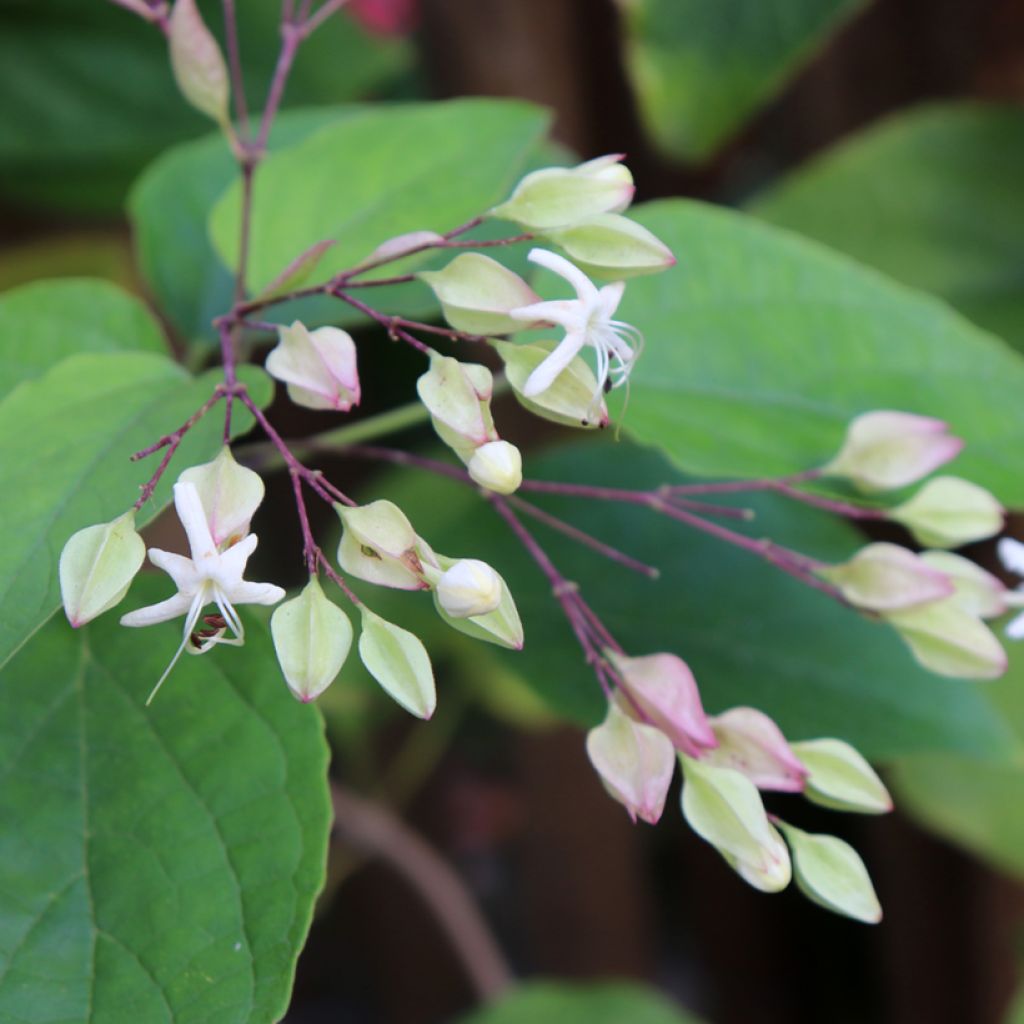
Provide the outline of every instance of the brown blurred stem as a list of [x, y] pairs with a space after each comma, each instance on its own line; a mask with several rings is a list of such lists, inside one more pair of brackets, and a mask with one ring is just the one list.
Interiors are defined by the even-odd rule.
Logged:
[[384, 806], [366, 799], [335, 783], [332, 787], [332, 799], [335, 816], [335, 829], [341, 839], [365, 853], [382, 859], [407, 881], [430, 911], [447, 937], [478, 997], [483, 1001], [493, 1000], [514, 983], [513, 974], [486, 922], [457, 873], [429, 844]]

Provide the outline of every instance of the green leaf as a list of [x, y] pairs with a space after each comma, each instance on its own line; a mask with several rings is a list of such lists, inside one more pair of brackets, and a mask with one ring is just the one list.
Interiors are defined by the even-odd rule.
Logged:
[[759, 0], [621, 0], [626, 30], [626, 61], [648, 131], [665, 150], [690, 161], [708, 157], [744, 124], [748, 117], [777, 94], [787, 81], [865, 0], [786, 0], [785, 4]]
[[[935, 677], [917, 666], [893, 630], [838, 604], [743, 551], [636, 506], [521, 493], [523, 497], [661, 571], [658, 581], [638, 576], [530, 520], [523, 519], [567, 578], [579, 583], [588, 602], [631, 656], [667, 650], [681, 655], [693, 669], [709, 714], [737, 705], [752, 705], [772, 715], [792, 740], [829, 736], [845, 739], [874, 760], [916, 751], [953, 750], [991, 758], [1011, 756], [1021, 748], [978, 684]], [[407, 514], [418, 534], [436, 549], [488, 561], [506, 580], [524, 621], [525, 645], [521, 652], [507, 652], [439, 631], [426, 595], [373, 595], [374, 608], [422, 636], [433, 653], [456, 643], [477, 671], [491, 659], [523, 678], [556, 713], [587, 726], [600, 722], [606, 704], [544, 577], [472, 488], [404, 470], [374, 481], [373, 494], [394, 500]], [[657, 453], [631, 445], [587, 440], [526, 461], [528, 478], [652, 488], [667, 482], [686, 482]], [[753, 503], [759, 516], [747, 533], [770, 537], [824, 560], [840, 561], [862, 545], [862, 538], [843, 522], [804, 507], [766, 496]]]
[[[166, 357], [148, 353], [104, 353], [70, 356], [42, 375], [24, 382], [0, 401], [0, 518], [10, 540], [0, 547], [0, 666], [60, 605], [56, 560], [65, 541], [81, 527], [113, 519], [130, 507], [161, 456], [133, 465], [128, 456], [179, 426], [210, 396], [221, 375], [215, 370], [196, 380]], [[172, 483], [182, 468], [210, 459], [221, 446], [223, 418], [215, 411], [186, 435], [171, 468], [137, 518], [140, 528], [169, 501]], [[270, 399], [270, 382], [262, 370], [250, 368], [240, 375], [261, 405]], [[240, 432], [250, 428], [252, 419], [238, 404], [233, 430]]]
[[116, 286], [95, 278], [33, 282], [0, 295], [0, 336], [5, 339], [4, 357], [0, 365], [0, 399], [20, 382], [37, 377], [66, 356], [90, 352], [96, 353], [135, 350], [165, 353], [166, 346], [158, 326], [140, 301]]
[[756, 216], [824, 242], [908, 284], [943, 297], [967, 317], [1024, 348], [1024, 194], [1019, 186], [1024, 174], [1024, 114], [1017, 108], [966, 102], [930, 105], [894, 115], [852, 136], [758, 194], [746, 208]]
[[950, 471], [988, 488], [1009, 506], [1024, 505], [1024, 474], [1020, 473], [1019, 440], [1024, 434], [1024, 361], [1000, 341], [971, 325], [939, 301], [895, 283], [819, 245], [734, 212], [694, 202], [674, 200], [639, 206], [635, 216], [670, 246], [681, 262], [667, 273], [630, 282], [618, 316], [642, 329], [648, 344], [631, 377], [631, 396], [623, 425], [640, 440], [660, 447], [682, 468], [701, 475], [754, 476], [786, 473], [825, 463], [839, 448], [847, 422], [856, 414], [874, 409], [895, 409], [941, 417], [968, 443]]
[[[181, 638], [171, 623], [146, 635], [120, 627], [112, 613], [76, 633], [56, 618], [0, 674], [0, 814], [15, 826], [0, 835], [0, 1019], [28, 1024], [121, 1024], [126, 1021], [184, 1024], [263, 1024], [280, 1019], [288, 1000], [296, 957], [308, 930], [315, 896], [322, 885], [330, 814], [326, 788], [327, 751], [318, 712], [293, 700], [280, 677], [267, 630], [250, 619], [246, 647], [183, 658], [152, 708], [142, 703]], [[132, 587], [136, 604], [166, 597], [167, 579], [141, 576]]]
[[699, 1024], [696, 1018], [678, 1008], [655, 990], [634, 983], [614, 981], [588, 984], [561, 982], [538, 982], [520, 985], [494, 1004], [460, 1019], [459, 1024]]
[[[499, 100], [466, 99], [362, 110], [281, 153], [271, 156], [262, 168], [253, 208], [250, 280], [257, 291], [269, 284], [296, 255], [323, 240], [334, 239], [338, 243], [325, 255], [320, 267], [325, 278], [360, 261], [386, 239], [415, 230], [446, 231], [480, 214], [506, 196], [549, 120], [544, 112], [525, 103]], [[215, 246], [229, 267], [237, 262], [240, 186], [234, 185], [212, 211], [211, 230]]]

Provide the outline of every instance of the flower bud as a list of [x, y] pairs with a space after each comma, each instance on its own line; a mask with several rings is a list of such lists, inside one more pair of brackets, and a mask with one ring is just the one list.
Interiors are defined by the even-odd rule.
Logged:
[[805, 796], [814, 803], [836, 810], [873, 814], [887, 813], [892, 810], [892, 800], [881, 780], [860, 753], [847, 743], [832, 737], [792, 743], [790, 747], [809, 773], [805, 789]]
[[465, 253], [458, 256], [440, 271], [425, 271], [417, 274], [434, 292], [450, 325], [457, 330], [476, 335], [508, 334], [525, 329], [530, 325], [507, 316], [510, 310], [540, 302], [540, 298], [522, 278], [490, 257], [475, 253]]
[[476, 449], [487, 442], [497, 440], [489, 408], [493, 385], [491, 373], [486, 367], [478, 364], [465, 364], [456, 359], [434, 353], [431, 358], [430, 369], [417, 380], [417, 390], [421, 400], [430, 413], [435, 428], [441, 437], [464, 461], [468, 461]]
[[346, 660], [353, 638], [353, 629], [346, 614], [325, 596], [316, 578], [312, 577], [298, 596], [278, 606], [271, 617], [271, 631], [277, 657], [288, 686], [296, 697], [304, 703], [314, 700], [334, 681]]
[[581, 164], [574, 168], [546, 168], [527, 174], [519, 183], [508, 200], [490, 211], [491, 216], [510, 220], [530, 229], [547, 229], [568, 226], [604, 213], [621, 212], [630, 204], [635, 190], [630, 172], [621, 162], [623, 155], [618, 154], [601, 157]]
[[627, 714], [632, 714], [635, 708], [649, 722], [665, 734], [677, 749], [692, 756], [698, 756], [701, 750], [715, 745], [716, 740], [702, 706], [698, 687], [691, 671], [685, 662], [674, 654], [660, 653], [634, 658], [609, 650], [605, 653], [619, 675], [626, 697], [620, 704]]
[[327, 326], [310, 331], [298, 320], [289, 327], [280, 327], [280, 342], [267, 356], [265, 367], [268, 373], [285, 383], [290, 398], [295, 404], [317, 410], [330, 409], [345, 412], [360, 402], [360, 385], [358, 376], [355, 343], [348, 333], [338, 328]]
[[213, 461], [185, 469], [178, 481], [195, 485], [214, 542], [218, 547], [233, 539], [248, 535], [252, 517], [263, 499], [265, 491], [264, 483], [257, 473], [237, 463], [229, 447], [225, 445]]
[[919, 664], [940, 675], [966, 679], [992, 679], [1000, 677], [1007, 668], [1006, 655], [998, 640], [988, 627], [976, 617], [964, 609], [955, 596], [937, 602], [885, 614], [885, 618], [899, 633]]
[[372, 264], [395, 261], [405, 255], [444, 243], [444, 237], [436, 232], [427, 230], [419, 230], [393, 237], [387, 240], [377, 247], [360, 265]]
[[501, 602], [502, 594], [501, 580], [497, 573], [483, 561], [472, 559], [460, 559], [442, 575], [436, 586], [438, 602], [448, 615], [454, 618], [466, 618], [485, 615], [495, 610]]
[[674, 769], [675, 757], [671, 741], [655, 727], [634, 721], [611, 702], [603, 724], [590, 730], [586, 742], [588, 757], [609, 794], [624, 806], [635, 823], [637, 817], [650, 824], [655, 824], [660, 819]]
[[564, 250], [578, 267], [589, 275], [620, 280], [631, 277], [659, 272], [675, 265], [676, 260], [670, 249], [652, 233], [636, 222], [617, 214], [607, 213], [570, 226], [546, 232], [546, 237]]
[[791, 749], [779, 727], [767, 714], [750, 707], [735, 707], [709, 720], [718, 746], [701, 754], [701, 760], [709, 764], [738, 771], [749, 779], [758, 789], [788, 792], [803, 791], [808, 771]]
[[862, 491], [880, 491], [896, 489], [917, 481], [952, 459], [961, 451], [964, 441], [948, 433], [948, 425], [941, 420], [901, 412], [875, 411], [856, 416], [849, 425], [844, 442], [837, 456], [822, 469], [826, 475], [849, 478]]
[[429, 656], [421, 641], [412, 633], [387, 621], [361, 604], [362, 629], [358, 645], [360, 657], [367, 669], [390, 697], [416, 717], [429, 720], [436, 708], [436, 689]]
[[848, 844], [837, 837], [821, 834], [810, 834], [779, 820], [779, 826], [782, 830], [792, 852], [795, 881], [801, 892], [815, 903], [834, 912], [868, 924], [876, 924], [882, 920], [882, 910], [866, 868], [857, 852]]
[[435, 557], [437, 567], [424, 565], [425, 576], [434, 588], [433, 595], [436, 611], [449, 626], [475, 639], [520, 651], [524, 642], [524, 633], [520, 617], [510, 590], [502, 577], [491, 568], [486, 566], [498, 583], [499, 597], [497, 605], [491, 610], [483, 614], [472, 614], [467, 617], [456, 617], [444, 607], [440, 598], [440, 582], [455, 566], [475, 560], [456, 560], [437, 553]]
[[345, 572], [369, 582], [397, 589], [414, 590], [429, 587], [423, 576], [423, 559], [433, 555], [415, 532], [410, 522], [397, 506], [387, 500], [378, 500], [363, 506], [349, 507], [334, 505], [344, 526], [338, 553], [338, 563]]
[[910, 607], [951, 596], [955, 590], [953, 584], [941, 570], [928, 564], [908, 549], [891, 543], [880, 542], [867, 545], [847, 562], [818, 569], [817, 574], [837, 587], [848, 602], [856, 607], [872, 611], [887, 611]]
[[527, 381], [535, 369], [547, 359], [559, 342], [553, 341], [543, 341], [529, 345], [521, 345], [510, 342], [493, 343], [504, 362], [506, 375], [516, 397], [522, 406], [541, 418], [567, 426], [592, 429], [606, 426], [609, 418], [603, 396], [595, 403], [594, 396], [600, 392], [596, 379], [589, 365], [581, 357], [575, 357], [563, 371], [557, 375], [550, 386], [538, 394], [528, 398], [523, 393]]
[[168, 33], [171, 67], [180, 91], [189, 104], [221, 125], [228, 124], [229, 80], [226, 65], [218, 43], [205, 24], [194, 0], [175, 0], [168, 21]]
[[971, 615], [984, 619], [996, 617], [1008, 610], [1007, 589], [1000, 579], [966, 558], [948, 551], [930, 550], [920, 554], [919, 559], [930, 567], [944, 574], [954, 587], [953, 600], [961, 609]]
[[939, 477], [928, 482], [908, 500], [888, 511], [887, 517], [905, 526], [920, 543], [934, 547], [949, 548], [988, 538], [998, 533], [1003, 528], [1005, 512], [997, 500], [986, 490], [963, 479], [952, 477]]
[[108, 523], [87, 527], [77, 532], [66, 542], [59, 559], [59, 579], [64, 610], [71, 625], [76, 628], [85, 624], [116, 605], [123, 599], [145, 559], [145, 545], [135, 528], [134, 508]]
[[790, 861], [785, 845], [768, 821], [760, 795], [754, 784], [738, 771], [685, 757], [681, 758], [684, 775], [682, 798], [683, 814], [693, 830], [718, 850], [747, 882], [765, 891], [772, 892], [782, 890], [790, 881]]
[[500, 440], [486, 443], [475, 451], [467, 464], [469, 475], [479, 486], [500, 494], [510, 494], [517, 490], [522, 482], [522, 462], [519, 450], [509, 442]]

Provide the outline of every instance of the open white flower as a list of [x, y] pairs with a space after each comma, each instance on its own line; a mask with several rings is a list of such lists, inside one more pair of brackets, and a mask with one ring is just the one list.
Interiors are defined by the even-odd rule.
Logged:
[[[234, 606], [240, 604], [276, 605], [285, 595], [284, 589], [272, 584], [249, 582], [242, 578], [247, 561], [257, 546], [257, 536], [249, 534], [221, 552], [215, 543], [195, 484], [185, 481], [174, 485], [175, 508], [187, 535], [191, 550], [191, 558], [154, 548], [148, 552], [151, 563], [169, 574], [178, 589], [177, 593], [164, 601], [125, 614], [121, 619], [121, 625], [136, 627], [152, 625], [186, 615], [182, 642], [170, 663], [151, 693], [147, 703], [151, 701], [192, 639], [202, 611], [208, 604], [216, 605], [224, 624], [196, 637], [197, 653], [204, 653], [217, 643], [240, 646], [244, 641], [244, 628]], [[232, 634], [229, 638], [224, 635], [228, 628]]]
[[625, 383], [642, 347], [642, 336], [637, 329], [613, 317], [624, 293], [625, 283], [620, 281], [599, 288], [578, 268], [565, 258], [547, 250], [535, 248], [528, 255], [530, 261], [559, 275], [574, 287], [577, 299], [545, 301], [511, 310], [508, 315], [521, 322], [546, 321], [562, 327], [566, 332], [564, 338], [545, 360], [531, 373], [521, 392], [528, 398], [538, 395], [551, 386], [555, 379], [588, 344], [595, 350], [598, 389], [593, 399], [598, 402], [609, 381], [613, 388]]
[[[999, 540], [998, 553], [1003, 564], [1007, 570], [1024, 578], [1024, 544], [1012, 538], [1005, 537]], [[1024, 639], [1024, 611], [1012, 618], [1005, 628], [1005, 633], [1010, 639], [1017, 640]], [[1012, 591], [1008, 591], [1004, 596], [1007, 604], [1011, 606], [1019, 606], [1024, 605], [1024, 583]]]

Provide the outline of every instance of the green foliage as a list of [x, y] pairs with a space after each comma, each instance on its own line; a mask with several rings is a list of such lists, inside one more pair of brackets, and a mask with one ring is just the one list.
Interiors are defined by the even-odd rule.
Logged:
[[[262, 1024], [278, 1020], [286, 1007], [296, 958], [309, 926], [314, 898], [322, 884], [330, 813], [325, 780], [327, 756], [319, 714], [291, 698], [278, 672], [267, 630], [250, 619], [246, 647], [183, 658], [152, 708], [142, 704], [179, 640], [172, 624], [145, 638], [119, 626], [114, 612], [75, 634], [63, 619], [54, 619], [0, 674], [0, 812], [9, 826], [0, 835], [0, 1019], [28, 1024], [116, 1024], [166, 1021], [178, 1024]], [[143, 577], [134, 584], [133, 605], [166, 597], [166, 581]]]
[[756, 196], [747, 208], [757, 216], [823, 242], [889, 274], [895, 279], [945, 298], [970, 319], [1024, 348], [1024, 198], [1024, 114], [1019, 109], [976, 103], [930, 105], [892, 116], [845, 140]]
[[[893, 631], [838, 605], [745, 552], [633, 505], [524, 495], [580, 528], [663, 571], [657, 582], [640, 577], [526, 519], [565, 576], [581, 585], [584, 595], [629, 653], [639, 655], [667, 649], [681, 655], [693, 667], [709, 712], [750, 703], [772, 715], [793, 740], [830, 735], [846, 739], [870, 757], [883, 759], [915, 751], [952, 750], [996, 758], [1009, 756], [1019, 748], [980, 687], [934, 676], [917, 667]], [[591, 726], [603, 716], [603, 697], [540, 571], [512, 545], [506, 529], [469, 488], [403, 471], [376, 482], [372, 494], [391, 498], [407, 513], [418, 533], [440, 550], [484, 559], [506, 578], [526, 628], [523, 652], [507, 652], [462, 641], [440, 626], [425, 595], [371, 595], [372, 607], [423, 636], [434, 653], [457, 644], [478, 664], [495, 658], [503, 670], [518, 674], [561, 716]], [[581, 442], [527, 462], [528, 477], [581, 482], [615, 481], [616, 486], [645, 488], [684, 481], [662, 458], [647, 449], [606, 442]], [[774, 499], [757, 500], [758, 518], [747, 533], [772, 537], [822, 559], [839, 561], [863, 542], [854, 530], [826, 515]]]
[[[267, 286], [294, 257], [314, 245], [331, 238], [337, 241], [318, 267], [325, 278], [368, 257], [376, 246], [396, 235], [419, 230], [445, 231], [471, 219], [505, 197], [547, 125], [548, 116], [538, 108], [514, 101], [468, 99], [437, 103], [362, 110], [314, 134], [303, 143], [271, 156], [261, 169], [253, 207], [250, 279], [255, 291]], [[228, 266], [236, 265], [239, 236], [240, 185], [234, 185], [216, 206], [211, 217], [211, 233], [217, 249]]]
[[627, 430], [640, 440], [661, 447], [681, 468], [707, 476], [762, 476], [797, 471], [825, 463], [837, 451], [847, 424], [854, 415], [872, 409], [897, 409], [941, 417], [969, 443], [951, 470], [993, 491], [1006, 505], [1024, 505], [1024, 481], [1016, 454], [1024, 431], [1024, 363], [1015, 352], [955, 314], [943, 303], [899, 285], [823, 247], [737, 213], [694, 202], [671, 200], [638, 207], [635, 216], [681, 255], [680, 265], [663, 274], [631, 281], [619, 314], [642, 329], [648, 345], [631, 378], [631, 397], [624, 421]]
[[461, 1018], [459, 1024], [699, 1024], [696, 1018], [684, 1012], [652, 989], [628, 982], [611, 982], [585, 985], [562, 982], [534, 982], [521, 985], [493, 1005]]
[[626, 59], [644, 120], [654, 139], [669, 152], [694, 162], [709, 156], [735, 132], [753, 112], [773, 97], [793, 74], [865, 0], [667, 0], [622, 0], [626, 37]]

